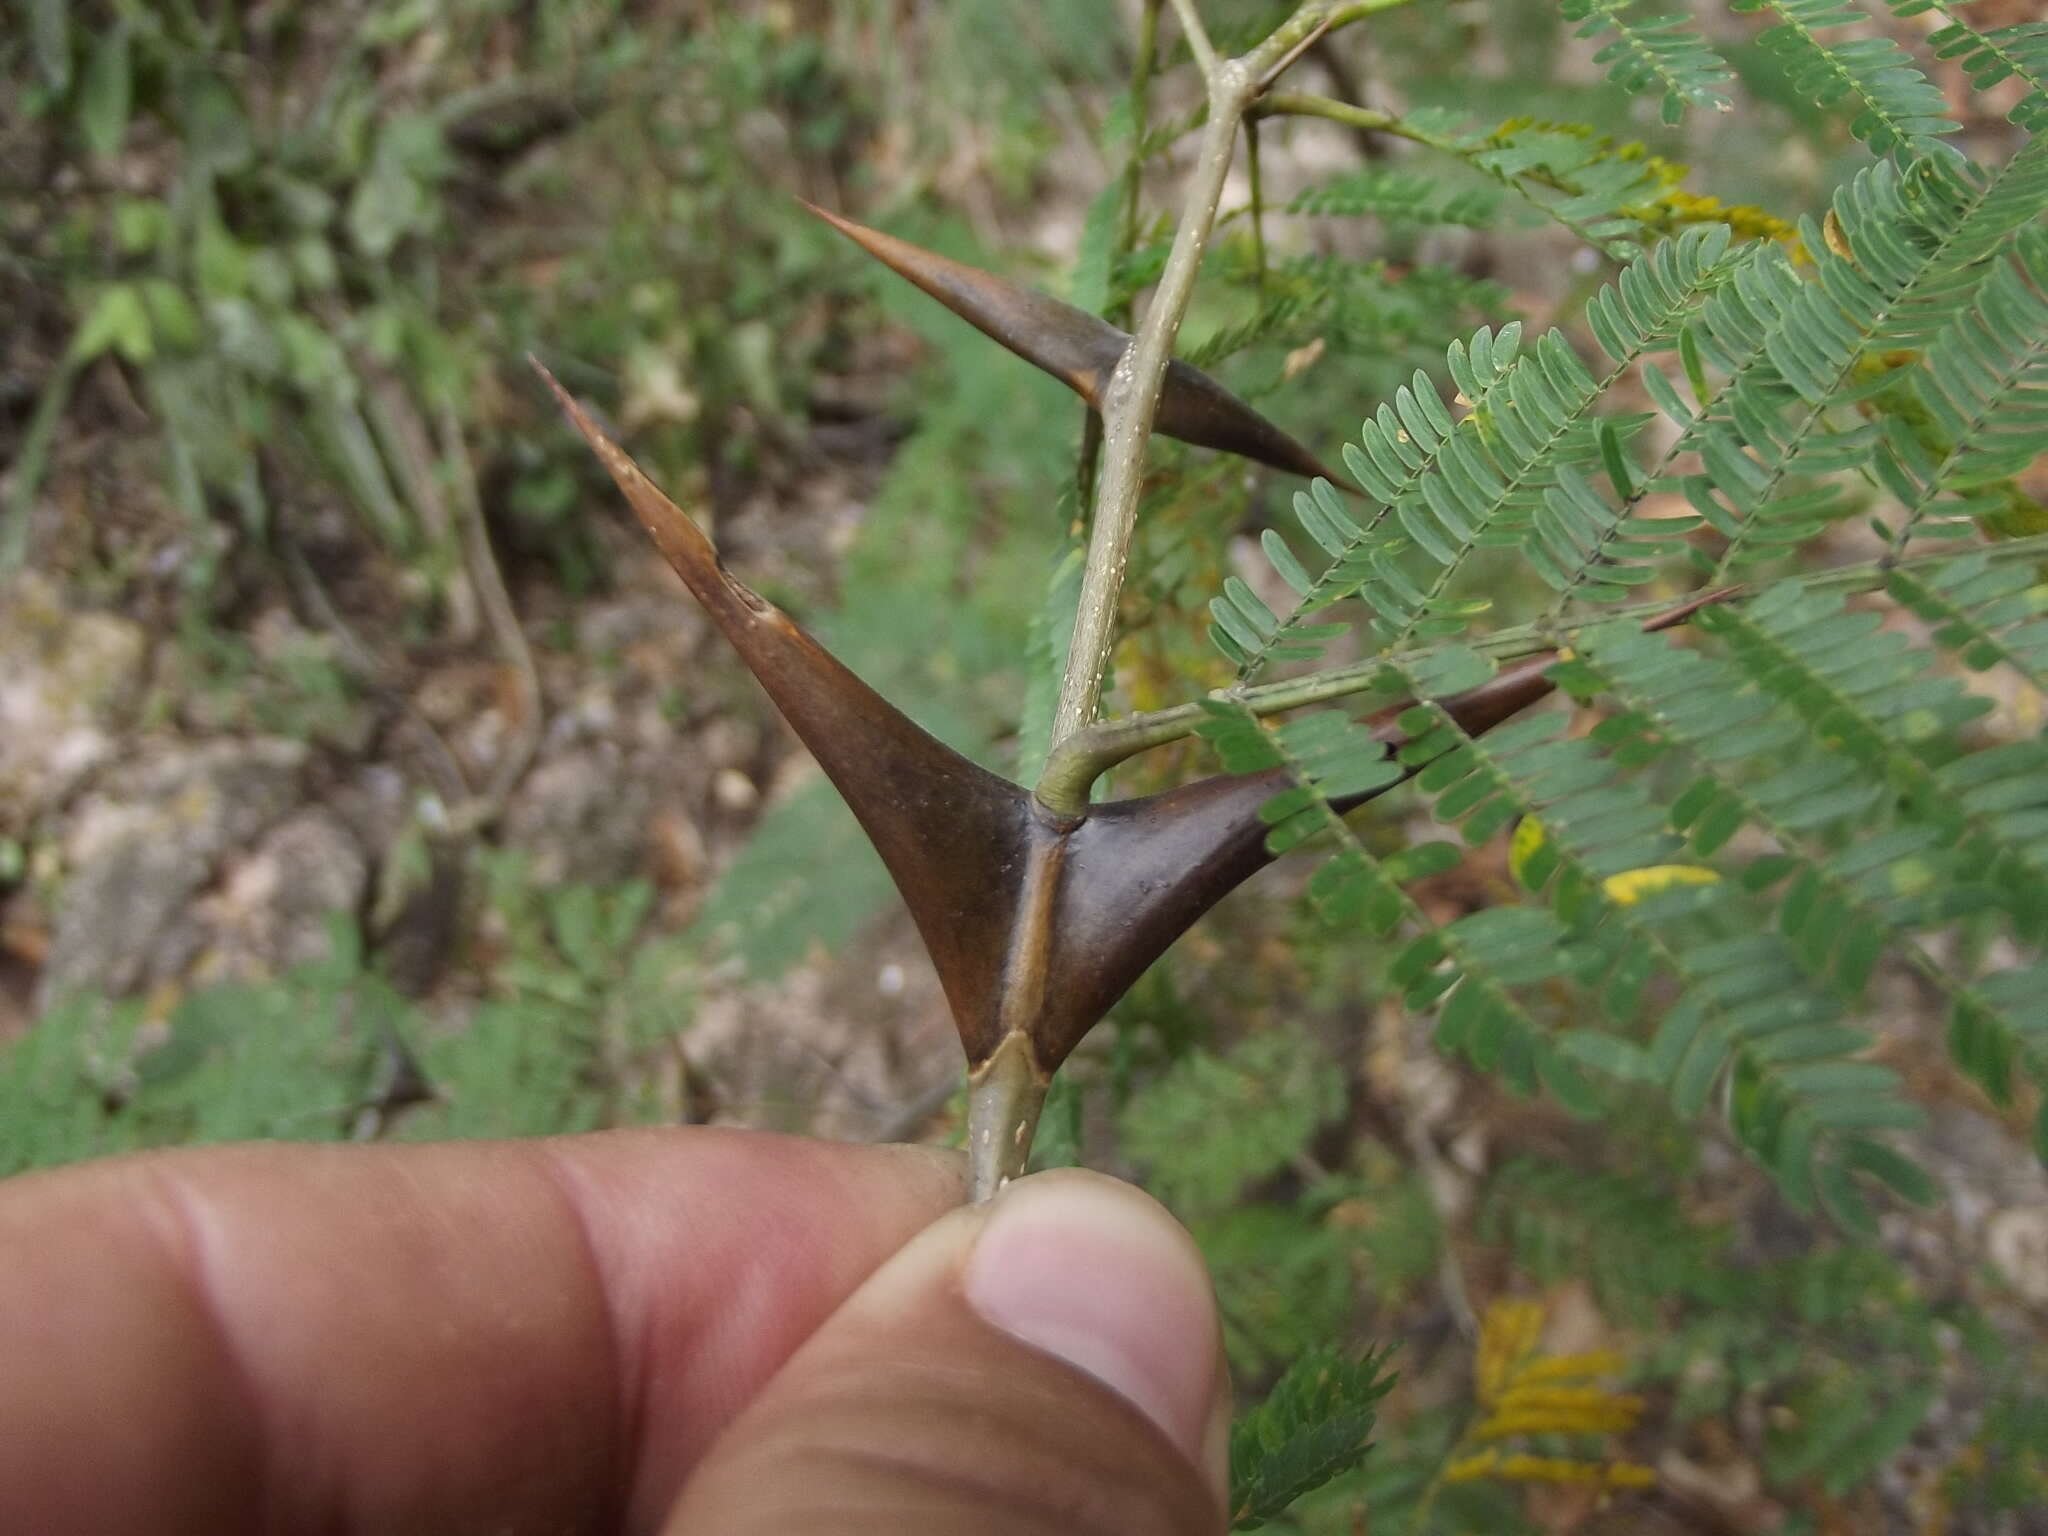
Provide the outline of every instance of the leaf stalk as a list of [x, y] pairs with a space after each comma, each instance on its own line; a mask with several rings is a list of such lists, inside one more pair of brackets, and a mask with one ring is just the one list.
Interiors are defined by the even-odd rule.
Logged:
[[[1198, 701], [1095, 723], [1063, 740], [1049, 756], [1034, 793], [1042, 804], [1056, 815], [1084, 814], [1094, 782], [1111, 768], [1135, 755], [1188, 737], [1206, 716]], [[1239, 690], [1217, 690], [1210, 697], [1228, 697], [1260, 717], [1370, 691], [1389, 667], [1420, 660], [1432, 647], [1389, 654]], [[1945, 550], [1905, 559], [1886, 556], [1800, 578], [1808, 590], [1874, 591], [1884, 587], [1891, 571], [1937, 566], [1955, 557]], [[1550, 649], [1579, 626], [1544, 622], [1510, 627], [1466, 642], [1472, 650], [1503, 661]], [[1989, 545], [1980, 552], [1994, 564], [2048, 560], [2048, 533]], [[1669, 599], [1612, 608], [1588, 617], [1587, 622], [1641, 621], [1670, 609]], [[1746, 586], [1716, 592], [1716, 600], [1748, 594]]]

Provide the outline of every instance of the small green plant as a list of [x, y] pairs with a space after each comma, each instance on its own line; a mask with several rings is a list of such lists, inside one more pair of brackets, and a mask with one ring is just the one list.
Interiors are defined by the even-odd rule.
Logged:
[[644, 881], [607, 889], [575, 884], [537, 894], [509, 858], [491, 870], [509, 954], [495, 972], [497, 987], [458, 1028], [438, 1027], [414, 1001], [398, 994], [363, 953], [352, 924], [336, 916], [331, 956], [269, 979], [197, 987], [167, 1002], [67, 997], [47, 1011], [27, 1038], [0, 1062], [0, 1085], [15, 1112], [0, 1127], [0, 1174], [148, 1147], [257, 1138], [325, 1140], [533, 1135], [673, 1118], [688, 1081], [669, 1032], [689, 983], [673, 942], [637, 942], [652, 896]]

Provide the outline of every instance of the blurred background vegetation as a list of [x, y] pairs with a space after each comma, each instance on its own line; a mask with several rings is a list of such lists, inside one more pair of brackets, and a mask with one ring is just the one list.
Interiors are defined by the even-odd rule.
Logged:
[[[958, 1047], [913, 930], [851, 819], [642, 538], [524, 368], [530, 351], [603, 410], [645, 467], [712, 530], [729, 562], [934, 733], [1005, 773], [1036, 763], [1073, 593], [1079, 406], [860, 256], [796, 205], [799, 196], [1119, 316], [1161, 266], [1200, 91], [1171, 24], [1141, 109], [1130, 86], [1143, 0], [334, 0], [19, 0], [0, 57], [0, 1173], [139, 1146], [252, 1135], [321, 1138], [521, 1134], [662, 1121], [739, 1123], [866, 1139], [955, 1135]], [[2048, 1499], [2048, 1400], [2038, 1388], [2048, 1294], [2048, 1183], [2011, 1159], [1994, 1111], [1952, 1076], [1922, 1084], [1950, 1214], [1847, 1245], [1712, 1140], [1655, 1121], [1627, 1149], [1432, 1053], [1364, 947], [1306, 919], [1301, 871], [1284, 862], [1198, 927], [1121, 1005], [1055, 1090], [1039, 1154], [1138, 1175], [1194, 1227], [1212, 1259], [1245, 1400], [1307, 1350], [1391, 1345], [1400, 1374], [1369, 1462], [1284, 1518], [1302, 1530], [2034, 1530]], [[1227, 215], [1181, 348], [1321, 452], [1475, 325], [1566, 324], [1611, 268], [1557, 223], [1464, 163], [1332, 123], [1290, 118], [1259, 131], [1260, 221]], [[1448, 124], [1562, 119], [1691, 169], [1685, 188], [1747, 209], [1755, 231], [1817, 209], [1866, 152], [1762, 56], [1751, 19], [1700, 8], [1735, 75], [1733, 111], [1664, 126], [1655, 99], [1616, 89], [1549, 0], [1399, 8], [1311, 49], [1290, 81]], [[1229, 461], [1156, 443], [1114, 679], [1123, 707], [1157, 707], [1223, 680], [1205, 605], [1296, 487]], [[1610, 1415], [1594, 1437], [1540, 1442], [1516, 1476], [1470, 1466], [1471, 1429], [1536, 1338]], [[1419, 885], [1432, 916], [1480, 910], [1508, 887], [1503, 849]], [[1202, 0], [1220, 46], [1261, 36], [1291, 6]], [[1974, 150], [1998, 158], [2008, 129], [1935, 64]], [[1125, 769], [1120, 790], [1159, 788], [1199, 765], [1191, 747]], [[1541, 605], [1533, 578], [1504, 576], [1503, 613]], [[1897, 977], [1883, 1004], [1910, 1023], [1927, 1005]], [[1925, 39], [1874, 8], [1871, 34]], [[1225, 208], [1251, 196], [1242, 156]]]

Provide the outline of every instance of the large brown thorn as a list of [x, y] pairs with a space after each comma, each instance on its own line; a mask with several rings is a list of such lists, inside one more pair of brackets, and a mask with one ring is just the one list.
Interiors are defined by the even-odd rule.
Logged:
[[[1056, 817], [1023, 788], [983, 769], [931, 737], [849, 671], [783, 613], [725, 571], [711, 543], [536, 360], [534, 365], [662, 552], [740, 655], [844, 797], [885, 862], [921, 933], [949, 1001], [977, 1091], [976, 1188], [982, 1195], [1023, 1167], [1032, 1119], [1051, 1073], [1149, 965], [1202, 914], [1271, 858], [1259, 807], [1289, 782], [1283, 771], [1210, 777], [1154, 796], [1092, 805], [1079, 817]], [[1481, 733], [1549, 693], [1553, 652], [1520, 660], [1482, 686], [1440, 703], [1469, 733]], [[1390, 752], [1402, 743], [1396, 705], [1372, 717]], [[1645, 626], [1662, 629], [1723, 594], [1693, 598]], [[1341, 812], [1372, 796], [1334, 802]]]
[[[807, 201], [802, 205], [891, 269], [1000, 344], [1068, 385], [1093, 409], [1099, 409], [1103, 389], [1131, 341], [1129, 334], [1085, 310], [867, 227]], [[1293, 474], [1325, 478], [1348, 492], [1350, 483], [1320, 462], [1310, 451], [1202, 371], [1177, 360], [1168, 364], [1154, 429], [1176, 439], [1244, 457]]]

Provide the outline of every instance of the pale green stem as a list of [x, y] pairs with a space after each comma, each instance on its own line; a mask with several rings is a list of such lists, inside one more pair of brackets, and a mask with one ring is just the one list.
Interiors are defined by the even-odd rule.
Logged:
[[1173, 0], [1175, 10], [1199, 70], [1206, 81], [1214, 81], [1220, 61], [1192, 0]]
[[1025, 1173], [1033, 1137], [1049, 1084], [1038, 1072], [1025, 1034], [1014, 1033], [1002, 1039], [996, 1051], [969, 1080], [967, 1146], [970, 1177], [969, 1200], [977, 1203], [993, 1197], [1005, 1184]]
[[[1357, 129], [1382, 133], [1416, 143], [1471, 163], [1474, 147], [1449, 136], [1422, 129], [1396, 115], [1319, 96], [1302, 93], [1270, 93], [1259, 101], [1255, 110], [1258, 116], [1306, 116], [1320, 118]], [[1525, 181], [1567, 193], [1574, 190], [1569, 184], [1540, 168], [1532, 168], [1512, 178], [1499, 178], [1515, 183]]]
[[[1094, 721], [1115, 635], [1115, 619], [1143, 477], [1145, 455], [1175, 334], [1190, 302], [1201, 258], [1213, 227], [1240, 122], [1268, 74], [1305, 37], [1331, 23], [1341, 12], [1383, 8], [1397, 0], [1367, 0], [1364, 8], [1311, 0], [1254, 50], [1239, 58], [1204, 63], [1210, 110], [1176, 235], [1157, 291], [1140, 328], [1114, 370], [1102, 396], [1104, 453], [1074, 630], [1052, 730], [1056, 744]], [[1200, 61], [1207, 43], [1190, 0], [1174, 0]]]

